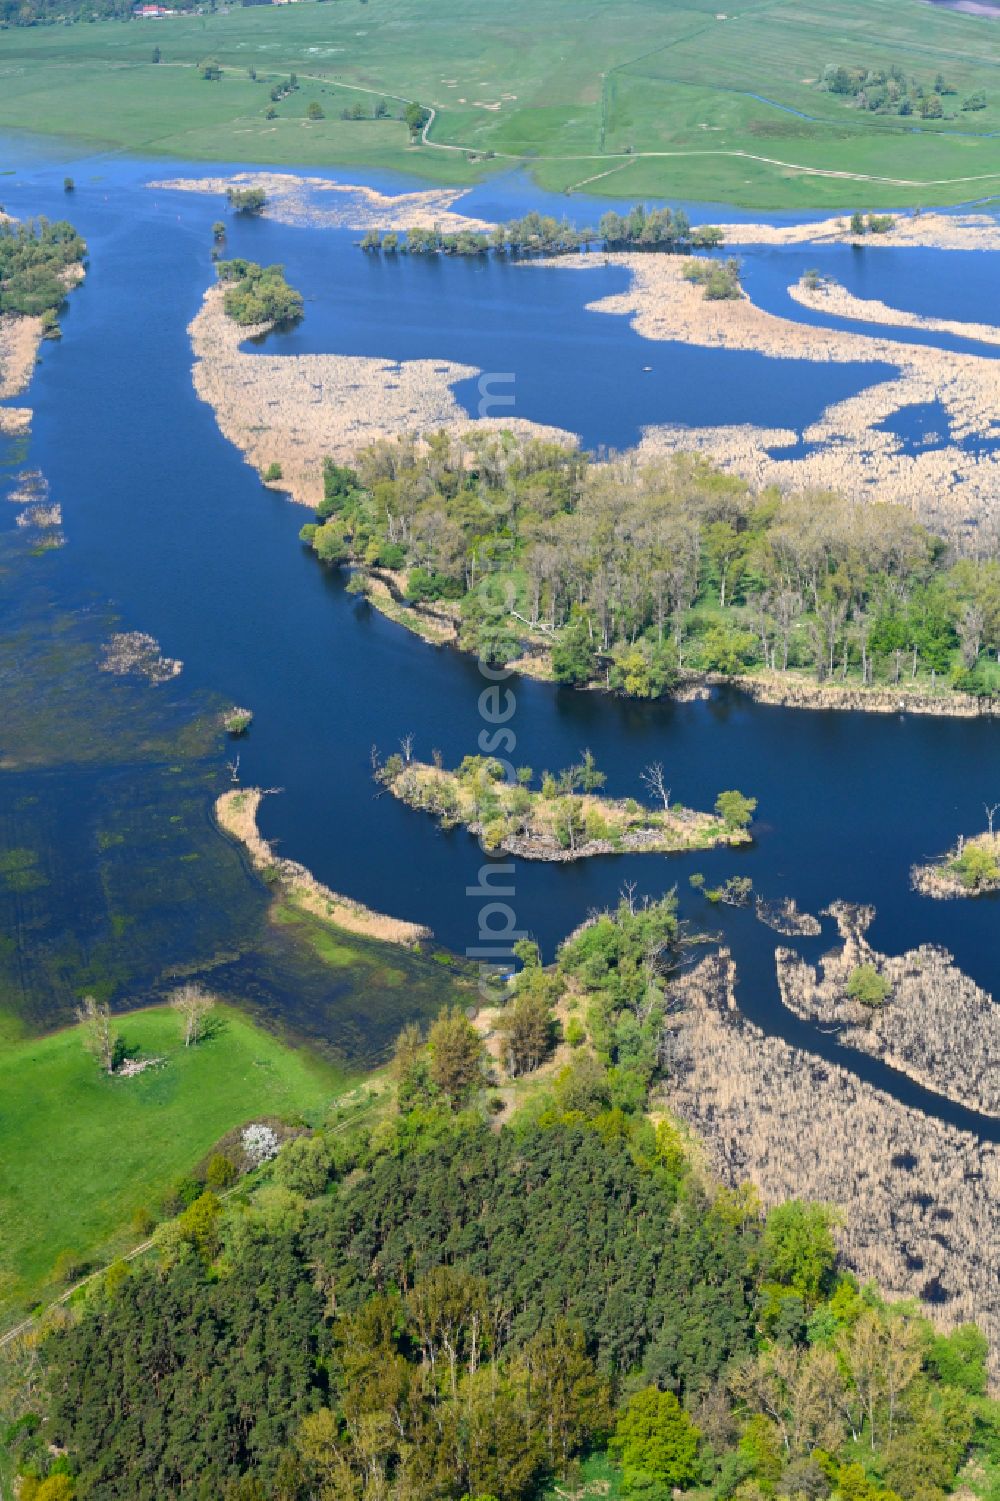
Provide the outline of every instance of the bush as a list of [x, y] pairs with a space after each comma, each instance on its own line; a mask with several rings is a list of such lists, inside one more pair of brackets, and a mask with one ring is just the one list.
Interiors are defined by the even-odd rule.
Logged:
[[222, 1153], [216, 1153], [210, 1158], [206, 1172], [206, 1186], [213, 1190], [223, 1190], [228, 1188], [236, 1182], [239, 1175], [237, 1167], [230, 1158]]
[[156, 1217], [148, 1207], [140, 1206], [133, 1213], [131, 1219], [131, 1226], [134, 1232], [144, 1238], [151, 1234], [157, 1223]]
[[309, 1198], [315, 1198], [324, 1191], [332, 1175], [332, 1163], [330, 1151], [321, 1136], [300, 1136], [287, 1143], [276, 1158], [274, 1168], [274, 1179], [285, 1188]]
[[276, 461], [272, 461], [265, 471], [263, 476], [265, 483], [271, 483], [279, 481], [283, 478], [283, 473], [281, 464]]
[[869, 962], [858, 966], [851, 972], [847, 985], [847, 993], [850, 998], [868, 1007], [877, 1008], [884, 1004], [891, 992], [891, 985]]
[[53, 1279], [61, 1283], [70, 1284], [79, 1280], [88, 1271], [88, 1264], [85, 1258], [76, 1251], [67, 1249], [58, 1254], [53, 1267]]

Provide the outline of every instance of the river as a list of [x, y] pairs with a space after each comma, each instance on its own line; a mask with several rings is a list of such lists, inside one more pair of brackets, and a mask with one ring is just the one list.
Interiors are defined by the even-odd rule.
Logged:
[[[262, 830], [330, 886], [383, 911], [430, 924], [439, 942], [461, 952], [478, 941], [480, 849], [465, 832], [444, 833], [372, 786], [370, 747], [390, 752], [409, 731], [421, 756], [438, 747], [449, 764], [476, 747], [483, 682], [475, 663], [448, 649], [429, 647], [348, 594], [341, 576], [323, 571], [295, 540], [305, 513], [262, 487], [192, 392], [187, 327], [211, 278], [209, 254], [216, 199], [148, 190], [145, 181], [193, 169], [112, 158], [73, 162], [76, 193], [63, 196], [63, 164], [8, 141], [0, 153], [15, 168], [0, 192], [11, 213], [69, 215], [90, 244], [90, 273], [65, 314], [63, 342], [46, 348], [30, 394], [34, 431], [2, 452], [7, 476], [27, 464], [42, 469], [63, 512], [67, 546], [38, 560], [53, 599], [94, 614], [113, 608], [125, 629], [149, 631], [185, 667], [177, 688], [138, 691], [252, 705], [255, 725], [240, 751], [244, 782], [284, 790], [263, 804]], [[1000, 1126], [970, 1116], [789, 1016], [777, 1001], [773, 934], [748, 911], [710, 908], [688, 884], [689, 875], [747, 874], [765, 898], [792, 896], [810, 913], [839, 897], [876, 906], [871, 942], [892, 954], [926, 941], [946, 945], [960, 966], [994, 994], [1000, 986], [996, 901], [932, 903], [909, 892], [908, 869], [984, 823], [983, 804], [1000, 801], [1000, 725], [962, 720], [777, 710], [722, 691], [705, 703], [636, 705], [514, 678], [516, 762], [557, 770], [591, 748], [615, 795], [639, 794], [642, 766], [661, 759], [676, 799], [709, 808], [720, 789], [736, 786], [760, 799], [752, 848], [680, 857], [610, 857], [557, 866], [518, 862], [513, 881], [518, 922], [547, 952], [593, 908], [613, 902], [626, 880], [652, 895], [678, 884], [681, 913], [695, 927], [723, 933], [738, 963], [740, 1006], [765, 1028], [834, 1058], [903, 1099], [999, 1140]], [[518, 414], [580, 430], [587, 445], [623, 446], [653, 408], [672, 420], [811, 421], [835, 396], [878, 379], [878, 367], [813, 367], [642, 341], [620, 319], [584, 312], [585, 301], [621, 286], [620, 272], [600, 267], [584, 276], [532, 269], [415, 261], [398, 268], [361, 256], [350, 233], [237, 222], [229, 235], [229, 251], [282, 262], [308, 299], [304, 324], [263, 347], [466, 360], [488, 370], [515, 371]], [[871, 254], [803, 248], [746, 253], [747, 286], [774, 308], [805, 265], [833, 266], [850, 290], [936, 316], [972, 319], [989, 307], [992, 255], [881, 249]], [[200, 889], [196, 915], [176, 906], [178, 888], [148, 889], [157, 849], [143, 850], [145, 877], [119, 893], [127, 923], [157, 923], [161, 949], [115, 983], [115, 999], [142, 998], [172, 963], [192, 967], [238, 942], [246, 920], [237, 895], [213, 917], [210, 890]], [[100, 863], [80, 854], [71, 891], [54, 884], [46, 899], [60, 907], [59, 923], [92, 956], [100, 907], [82, 894], [102, 879]], [[495, 181], [470, 195], [469, 212], [504, 215], [533, 206], [565, 209], [520, 178]], [[67, 793], [50, 837], [69, 846], [86, 810], [72, 780], [89, 776], [66, 756]], [[224, 846], [207, 825], [212, 793], [226, 785], [225, 750], [217, 747], [193, 796], [209, 845]], [[0, 810], [53, 788], [51, 775], [0, 774]], [[307, 1008], [281, 992], [269, 1004], [307, 1030], [323, 1030]], [[261, 972], [231, 968], [230, 988], [264, 989]], [[333, 1045], [359, 1052], [357, 1013]], [[814, 959], [832, 942], [829, 919], [822, 938], [796, 945]], [[52, 996], [52, 1017], [64, 1014], [69, 990]], [[572, 204], [581, 221], [609, 205]], [[0, 529], [13, 530], [14, 507], [2, 507]], [[8, 591], [18, 591], [22, 571], [7, 568]], [[102, 771], [106, 793], [121, 765]]]

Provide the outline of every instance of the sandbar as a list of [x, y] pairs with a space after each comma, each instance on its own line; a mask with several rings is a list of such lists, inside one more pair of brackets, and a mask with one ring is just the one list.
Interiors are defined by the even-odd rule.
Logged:
[[258, 788], [244, 788], [222, 794], [215, 803], [215, 817], [221, 829], [244, 845], [256, 870], [275, 872], [289, 898], [301, 909], [350, 932], [378, 940], [410, 946], [431, 936], [431, 930], [425, 926], [378, 913], [347, 897], [336, 894], [317, 880], [302, 864], [276, 856], [270, 843], [260, 833], [257, 823], [257, 814], [264, 792]]

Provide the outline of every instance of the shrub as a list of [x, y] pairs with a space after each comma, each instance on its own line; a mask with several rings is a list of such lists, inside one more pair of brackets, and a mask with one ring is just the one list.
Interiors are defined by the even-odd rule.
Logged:
[[286, 1144], [275, 1159], [274, 1174], [275, 1180], [285, 1188], [310, 1198], [318, 1197], [327, 1186], [332, 1174], [332, 1161], [330, 1151], [321, 1136], [300, 1136]]
[[891, 992], [891, 984], [869, 963], [864, 963], [854, 968], [848, 979], [847, 993], [850, 998], [868, 1007], [877, 1008], [883, 1005]]
[[140, 1206], [133, 1213], [131, 1219], [131, 1227], [135, 1233], [145, 1238], [151, 1234], [157, 1223], [156, 1215], [146, 1206]]
[[225, 1190], [234, 1184], [238, 1177], [238, 1169], [231, 1159], [222, 1153], [216, 1153], [210, 1158], [206, 1172], [206, 1186], [213, 1190]]
[[272, 461], [265, 470], [263, 478], [266, 483], [271, 483], [279, 481], [283, 478], [283, 472], [281, 464], [276, 461]]
[[53, 1279], [59, 1282], [69, 1284], [78, 1280], [87, 1272], [88, 1264], [84, 1257], [74, 1250], [66, 1249], [59, 1253], [53, 1267]]

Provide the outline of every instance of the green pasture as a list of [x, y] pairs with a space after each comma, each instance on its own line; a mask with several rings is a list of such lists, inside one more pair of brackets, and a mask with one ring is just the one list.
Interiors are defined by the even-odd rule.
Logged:
[[184, 1048], [178, 1016], [164, 1006], [117, 1016], [114, 1023], [130, 1052], [164, 1061], [133, 1078], [109, 1078], [85, 1049], [81, 1027], [74, 1026], [46, 1036], [12, 1041], [0, 1034], [0, 1138], [4, 1143], [0, 1161], [0, 1306], [15, 1310], [42, 1292], [58, 1291], [50, 1277], [58, 1254], [69, 1250], [85, 1260], [101, 1258], [113, 1238], [118, 1251], [131, 1216], [142, 1207], [155, 1210], [170, 1184], [193, 1167], [229, 1129], [266, 1116], [321, 1118], [329, 1101], [346, 1087], [346, 1074], [313, 1052], [289, 1046], [228, 1005], [216, 1008], [211, 1035], [194, 1047]]
[[[200, 160], [391, 168], [442, 181], [471, 183], [490, 171], [522, 162], [549, 188], [725, 200], [760, 207], [871, 207], [959, 202], [1000, 192], [1000, 97], [1000, 22], [946, 11], [915, 0], [847, 0], [835, 9], [785, 0], [755, 0], [723, 12], [720, 0], [616, 0], [580, 8], [569, 0], [512, 0], [499, 12], [463, 0], [305, 0], [301, 3], [141, 21], [8, 29], [0, 34], [0, 127], [74, 137], [81, 145]], [[939, 72], [958, 92], [945, 98], [945, 120], [871, 115], [815, 83], [827, 63], [879, 68], [895, 65], [929, 89]], [[345, 103], [359, 99], [369, 110], [381, 97], [396, 114], [411, 99], [437, 111], [424, 145], [413, 145], [401, 119], [342, 120]], [[273, 82], [296, 72], [301, 86], [266, 119]], [[203, 80], [196, 65], [211, 57], [224, 67], [221, 83]], [[983, 90], [986, 109], [962, 113], [961, 99]], [[304, 111], [315, 98], [327, 118], [310, 123]]]

